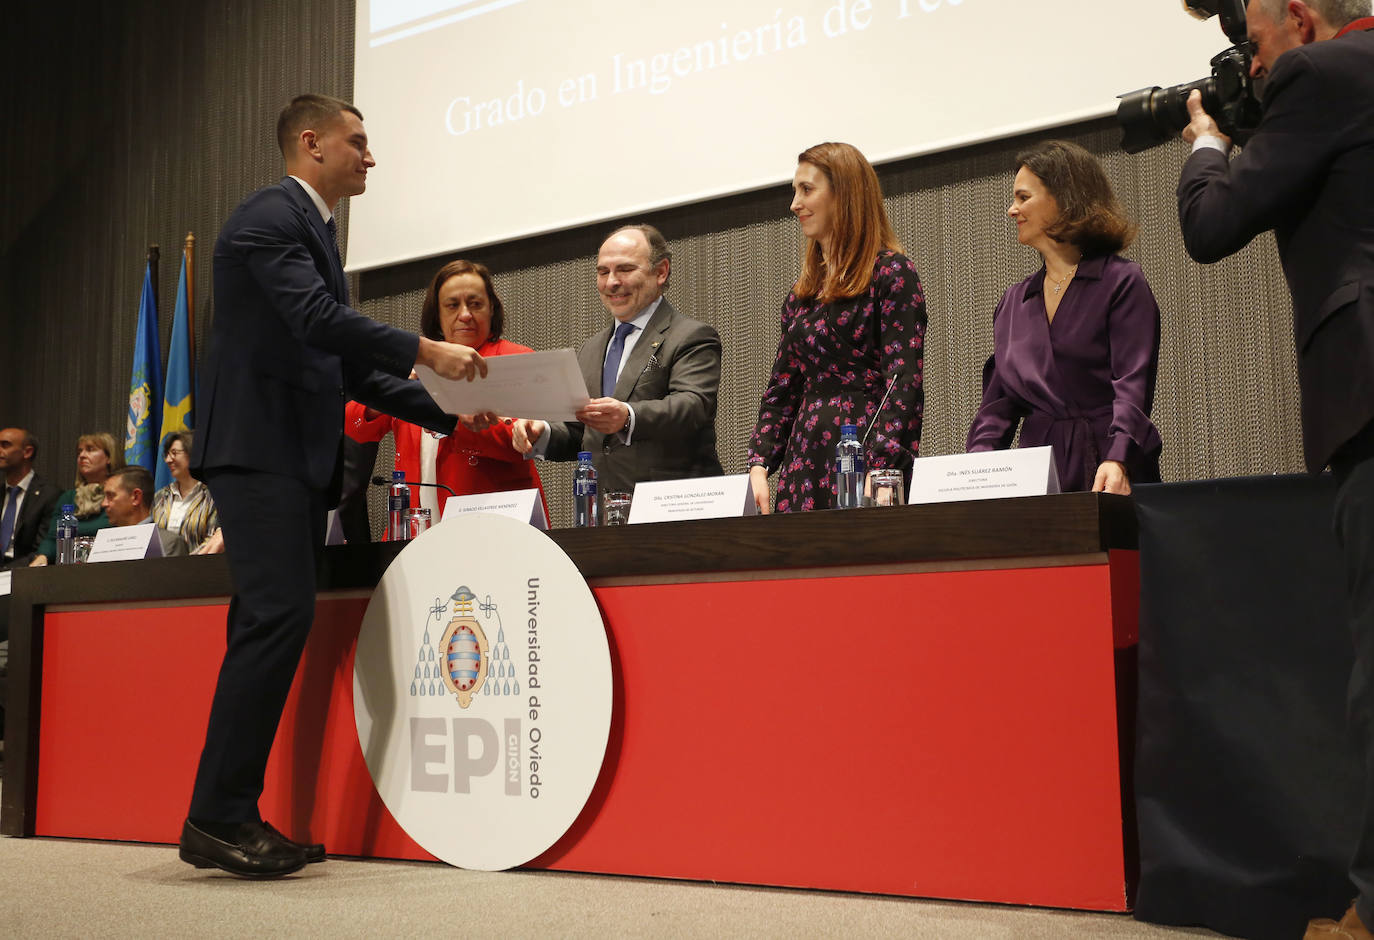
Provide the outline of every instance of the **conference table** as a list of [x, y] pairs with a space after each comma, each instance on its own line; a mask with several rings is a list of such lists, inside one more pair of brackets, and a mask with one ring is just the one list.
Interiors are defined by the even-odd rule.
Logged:
[[[1131, 792], [1139, 574], [1134, 507], [1128, 497], [1076, 494], [548, 532], [585, 576], [603, 615], [612, 657], [615, 697], [607, 754], [587, 805], [567, 833], [528, 867], [1115, 911], [1129, 910], [1136, 866]], [[185, 812], [223, 644], [229, 580], [224, 557], [196, 557], [22, 570], [12, 584], [8, 727], [0, 830], [3, 834], [175, 843]], [[334, 855], [430, 859], [393, 821], [372, 786], [354, 728], [352, 656], [370, 594], [401, 545], [369, 544], [326, 549], [321, 563], [316, 621], [282, 721], [261, 805], [265, 816], [288, 833], [325, 842]]]

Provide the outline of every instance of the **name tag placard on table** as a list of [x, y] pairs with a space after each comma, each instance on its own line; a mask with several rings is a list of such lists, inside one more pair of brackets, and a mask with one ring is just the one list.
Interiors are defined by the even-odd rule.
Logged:
[[92, 563], [162, 557], [162, 547], [156, 524], [148, 523], [140, 525], [104, 528], [97, 532], [87, 562]]
[[486, 512], [506, 516], [531, 525], [543, 531], [547, 531], [548, 524], [538, 490], [532, 488], [521, 490], [448, 497], [440, 521], [445, 521], [461, 513]]
[[920, 458], [914, 461], [908, 500], [910, 504], [1054, 494], [1061, 492], [1051, 446], [1037, 447]]
[[628, 523], [634, 524], [654, 522], [736, 517], [757, 514], [750, 478], [747, 474], [638, 483], [635, 488]]

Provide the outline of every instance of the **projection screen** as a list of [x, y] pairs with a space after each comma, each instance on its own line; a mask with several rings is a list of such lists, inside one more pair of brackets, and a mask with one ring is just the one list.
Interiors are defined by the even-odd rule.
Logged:
[[1216, 20], [1197, 22], [1170, 0], [625, 0], [358, 0], [355, 101], [364, 113], [375, 159], [366, 195], [352, 201], [348, 251], [349, 270], [363, 270], [778, 184], [791, 178], [797, 152], [824, 140], [849, 141], [878, 163], [1113, 113], [1116, 95], [1144, 86], [1174, 84], [1208, 75], [1210, 57], [1227, 45]]

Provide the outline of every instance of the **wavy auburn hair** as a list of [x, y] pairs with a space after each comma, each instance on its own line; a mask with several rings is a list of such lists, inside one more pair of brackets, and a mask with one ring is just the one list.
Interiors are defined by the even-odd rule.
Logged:
[[501, 337], [504, 324], [504, 309], [501, 301], [495, 290], [491, 271], [482, 263], [459, 259], [447, 263], [439, 269], [428, 286], [421, 312], [420, 330], [422, 335], [433, 340], [444, 341], [439, 311], [438, 293], [449, 278], [465, 274], [476, 274], [481, 278], [491, 306], [491, 315], [489, 341], [495, 341]]
[[1086, 256], [1116, 253], [1130, 244], [1136, 233], [1136, 227], [1127, 217], [1114, 192], [1100, 161], [1083, 147], [1068, 141], [1048, 140], [1018, 154], [1015, 161], [1017, 169], [1026, 168], [1038, 178], [1054, 198], [1060, 210], [1058, 218], [1044, 230], [1052, 239], [1074, 245]]
[[902, 251], [885, 209], [881, 188], [875, 170], [859, 150], [846, 143], [826, 142], [814, 146], [798, 154], [798, 162], [812, 165], [822, 172], [830, 185], [833, 197], [830, 237], [830, 263], [823, 257], [820, 244], [808, 237], [803, 245], [801, 273], [793, 289], [797, 297], [803, 299], [817, 298], [824, 302], [857, 296], [870, 286], [875, 261], [880, 250]]

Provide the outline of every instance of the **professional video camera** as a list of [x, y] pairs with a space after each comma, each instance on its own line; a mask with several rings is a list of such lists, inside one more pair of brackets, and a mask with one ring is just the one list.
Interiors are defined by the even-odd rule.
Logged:
[[1186, 102], [1193, 88], [1201, 91], [1203, 108], [1214, 118], [1222, 131], [1238, 143], [1244, 144], [1259, 122], [1260, 108], [1250, 76], [1253, 47], [1248, 40], [1244, 0], [1183, 0], [1186, 11], [1201, 20], [1220, 14], [1222, 30], [1234, 45], [1211, 59], [1212, 73], [1208, 78], [1167, 88], [1149, 87], [1121, 95], [1116, 119], [1123, 129], [1122, 148], [1133, 155], [1165, 142], [1189, 124]]

